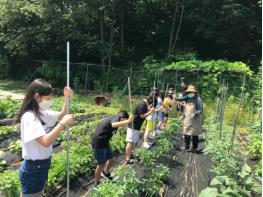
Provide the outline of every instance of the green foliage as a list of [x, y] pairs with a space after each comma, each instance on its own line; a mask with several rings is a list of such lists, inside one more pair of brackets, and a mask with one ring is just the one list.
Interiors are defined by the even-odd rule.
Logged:
[[142, 179], [142, 183], [140, 186], [140, 193], [145, 196], [149, 197], [153, 196], [158, 195], [159, 192], [162, 185], [166, 178], [168, 178], [170, 171], [168, 167], [162, 165], [157, 168], [158, 169], [153, 169], [150, 174], [150, 175]]
[[10, 96], [3, 99], [0, 99], [0, 119], [7, 118], [12, 118], [16, 116], [21, 105], [21, 102], [18, 100], [16, 100], [12, 99]]
[[[204, 59], [221, 58], [246, 60], [253, 54], [257, 63], [251, 62], [252, 67], [257, 67], [260, 61], [261, 7], [260, 1], [254, 1], [246, 2], [239, 0], [233, 2], [225, 1], [219, 1], [215, 3], [211, 1], [203, 2], [188, 1], [183, 3], [175, 1], [163, 3], [159, 1], [142, 1], [116, 3], [115, 1], [83, 1], [79, 0], [69, 1], [35, 1], [17, 0], [11, 1], [1, 0], [0, 17], [0, 40], [1, 44], [0, 57], [8, 62], [8, 76], [31, 79], [37, 66], [41, 67], [41, 63], [28, 61], [34, 59], [65, 60], [65, 41], [70, 39], [71, 43], [73, 61], [78, 62], [86, 60], [100, 64], [120, 65], [119, 68], [129, 69], [132, 64], [133, 68], [144, 58], [148, 59], [161, 58], [168, 56], [178, 56], [176, 60], [195, 58], [195, 54], [190, 53], [194, 49], [196, 54]], [[57, 67], [59, 63], [49, 63], [43, 62], [44, 67], [48, 72], [37, 72], [36, 74], [51, 80], [56, 84], [62, 84], [65, 79], [63, 74], [57, 71], [62, 69]], [[99, 67], [96, 72], [89, 68], [89, 75], [90, 84], [94, 86], [94, 79], [104, 79], [107, 74], [106, 69]], [[85, 63], [72, 70], [74, 77], [81, 77], [80, 81], [85, 81]], [[173, 19], [178, 24], [182, 6], [185, 7], [180, 30], [177, 35], [177, 25], [172, 26]], [[167, 55], [170, 32], [174, 32], [172, 39], [173, 50]], [[111, 74], [110, 77], [119, 78]], [[181, 55], [182, 51], [187, 55]], [[58, 81], [51, 76], [57, 77]]]
[[21, 140], [15, 140], [17, 141], [12, 141], [9, 146], [10, 151], [13, 153], [15, 153], [19, 155], [22, 155], [22, 151]]
[[70, 130], [72, 132], [70, 133], [77, 136], [81, 136], [87, 134], [88, 132], [92, 132], [93, 129], [94, 131], [94, 123], [92, 122], [84, 122], [84, 124], [78, 125], [73, 126]]
[[116, 115], [120, 109], [111, 107], [109, 107], [95, 106], [93, 102], [92, 104], [90, 104], [86, 109], [85, 107], [85, 111], [86, 113], [99, 114], [105, 114]]
[[257, 176], [263, 177], [262, 176], [262, 158], [261, 161], [260, 159], [256, 165], [255, 171]]
[[262, 158], [262, 138], [261, 133], [256, 133], [258, 134], [250, 134], [249, 139], [249, 143], [247, 147], [250, 154], [252, 154], [252, 156], [258, 158]]
[[209, 187], [203, 190], [199, 195], [199, 197], [213, 196], [217, 197], [222, 196], [242, 196], [247, 197], [260, 195], [262, 191], [261, 190], [261, 186], [259, 177], [255, 178], [251, 176], [251, 170], [249, 166], [245, 164], [242, 168], [242, 169], [238, 174], [238, 180], [234, 179], [227, 176], [218, 176], [214, 178], [211, 182], [211, 186], [217, 188], [213, 188]]
[[118, 197], [125, 196], [126, 190], [125, 192], [124, 188], [120, 187], [121, 186], [112, 182], [103, 182], [99, 185], [101, 186], [94, 192], [96, 193], [92, 193], [92, 197]]
[[132, 166], [125, 165], [121, 165], [116, 168], [113, 173], [114, 175], [114, 182], [103, 181], [98, 188], [91, 196], [103, 196], [108, 197], [112, 196], [116, 197], [123, 196], [153, 196], [158, 194], [162, 185], [167, 178], [170, 174], [170, 171], [168, 167], [161, 165], [156, 168], [151, 170], [150, 174], [146, 177], [145, 177], [140, 180], [136, 178], [136, 172]]
[[113, 173], [115, 174], [114, 182], [103, 181], [98, 188], [95, 193], [91, 195], [97, 197], [103, 196], [104, 197], [109, 197], [114, 196], [112, 197], [127, 196], [138, 196], [138, 186], [140, 183], [139, 179], [136, 178], [136, 173], [134, 169], [130, 166], [125, 165], [121, 165], [116, 168]]
[[182, 61], [174, 62], [168, 65], [163, 69], [166, 70], [174, 70], [172, 69], [185, 70], [191, 71], [198, 70], [203, 70], [209, 72], [215, 72], [219, 73], [227, 71], [247, 72], [248, 75], [252, 75], [253, 73], [247, 65], [241, 62], [230, 62], [223, 60], [202, 61], [200, 61], [202, 60], [191, 60], [187, 61]]
[[[186, 75], [185, 79], [184, 81], [188, 84], [192, 83], [196, 85], [199, 93], [202, 95], [202, 98], [210, 98], [218, 95], [218, 88], [222, 82], [222, 78], [228, 84], [229, 88], [228, 94], [233, 95], [238, 97], [242, 89], [243, 78], [244, 74], [242, 73], [247, 73], [247, 82], [254, 78], [252, 77], [253, 71], [247, 65], [242, 62], [231, 62], [224, 60], [217, 60], [205, 61], [199, 60], [193, 59], [195, 60], [191, 60], [185, 61], [187, 60], [177, 61], [172, 63], [162, 68], [165, 73], [167, 79], [173, 77], [174, 70], [180, 70], [180, 74]], [[245, 88], [251, 92], [257, 88], [250, 89], [256, 85], [256, 81], [252, 83], [253, 79], [251, 81], [250, 87], [246, 86]], [[250, 97], [255, 95], [251, 94]], [[190, 75], [187, 73], [191, 72]], [[241, 85], [236, 86], [240, 83]]]
[[120, 165], [114, 170], [115, 178], [114, 176], [115, 180], [116, 183], [121, 185], [121, 186], [126, 192], [124, 193], [131, 194], [138, 194], [138, 188], [137, 190], [139, 183], [140, 185], [140, 181], [137, 177], [136, 179], [136, 173], [134, 169], [132, 166], [124, 165]]
[[159, 134], [160, 139], [166, 138], [169, 139], [173, 136], [175, 136], [175, 135], [178, 131], [178, 129], [181, 124], [180, 120], [179, 119], [175, 119], [173, 120], [169, 120], [168, 128], [167, 126], [160, 135]]
[[156, 162], [156, 158], [154, 153], [143, 148], [138, 148], [140, 149], [136, 149], [135, 155], [139, 158], [139, 163], [146, 167], [150, 167], [154, 165], [153, 164]]
[[[78, 95], [74, 95], [71, 99], [70, 104], [70, 113], [84, 113], [85, 111], [85, 102], [83, 102], [81, 98], [80, 99]], [[55, 110], [56, 111], [61, 111], [62, 108], [64, 103], [64, 99], [63, 97], [55, 98], [57, 97], [53, 98], [52, 103], [51, 109]]]
[[166, 138], [160, 138], [157, 142], [157, 149], [156, 147], [155, 152], [157, 155], [168, 154], [170, 152], [173, 147], [173, 145], [170, 139]]
[[209, 127], [208, 126], [209, 130], [206, 135], [206, 139], [208, 143], [205, 149], [205, 154], [209, 154], [210, 155], [213, 162], [212, 171], [213, 171], [218, 175], [226, 175], [237, 179], [237, 173], [239, 169], [241, 164], [237, 155], [235, 152], [238, 151], [238, 145], [236, 142], [233, 147], [234, 149], [235, 150], [231, 150], [231, 135], [232, 127], [228, 127], [225, 125], [225, 129], [222, 133], [222, 138], [219, 137], [219, 133], [217, 127], [217, 125], [212, 123], [212, 119], [208, 119], [207, 122], [210, 122]]
[[255, 166], [255, 171], [258, 176], [262, 176], [262, 137], [261, 132], [254, 132], [249, 134], [249, 140], [247, 148], [248, 148], [248, 152], [252, 155], [252, 157], [256, 158], [258, 160]]
[[7, 161], [3, 159], [0, 159], [0, 170], [3, 170], [7, 165]]
[[42, 78], [46, 80], [51, 84], [54, 86], [57, 86], [65, 84], [65, 81], [66, 71], [65, 67], [61, 65], [53, 64], [44, 63], [42, 66], [37, 68], [36, 73]]
[[[204, 112], [209, 114], [210, 118], [207, 118], [204, 125], [208, 130], [204, 135], [208, 143], [205, 150], [205, 153], [210, 155], [213, 162], [212, 169], [218, 176], [211, 181], [211, 186], [202, 191], [199, 196], [201, 197], [210, 196], [248, 196], [246, 197], [261, 195], [261, 187], [258, 185], [261, 183], [261, 179], [259, 179], [247, 164], [243, 165], [244, 162], [247, 158], [244, 149], [238, 141], [234, 139], [232, 147], [232, 136], [233, 128], [231, 119], [233, 119], [233, 108], [236, 109], [236, 104], [234, 103], [227, 103], [224, 120], [224, 123], [222, 133], [222, 137], [220, 137], [218, 129], [218, 124], [214, 122], [213, 118], [215, 111], [208, 105], [211, 109]], [[240, 117], [240, 131], [239, 135], [247, 135], [248, 133], [251, 138], [248, 146], [250, 151], [257, 155], [261, 155], [261, 136], [259, 132], [260, 129], [257, 123], [253, 122], [252, 124], [249, 123], [249, 119], [245, 110], [241, 108]], [[256, 175], [260, 174], [260, 172], [256, 170]], [[242, 131], [246, 129], [246, 133]]]
[[17, 133], [18, 131], [18, 125], [13, 125], [15, 126], [1, 126], [0, 129], [0, 141], [1, 141], [7, 138], [7, 136], [9, 136], [11, 134]]
[[10, 197], [19, 196], [20, 194], [20, 183], [18, 177], [18, 171], [16, 171], [6, 170], [5, 172], [1, 173], [0, 174], [0, 191], [4, 193], [2, 194], [6, 197]]
[[119, 134], [115, 135], [111, 138], [110, 143], [110, 145], [113, 151], [118, 151], [120, 152], [124, 150], [126, 143], [125, 135], [123, 134]]
[[[71, 143], [70, 146], [70, 177], [71, 179], [81, 174], [89, 172], [95, 165], [95, 160], [92, 151], [91, 147], [87, 147], [87, 145], [86, 145]], [[46, 188], [47, 192], [53, 189], [58, 185], [65, 183], [66, 179], [66, 152], [64, 149], [63, 151], [56, 154], [52, 157], [51, 169], [49, 171], [48, 183]]]

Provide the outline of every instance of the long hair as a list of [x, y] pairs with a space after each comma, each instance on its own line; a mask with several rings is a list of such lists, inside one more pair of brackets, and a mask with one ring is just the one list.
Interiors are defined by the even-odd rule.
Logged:
[[159, 95], [158, 95], [162, 100], [163, 102], [165, 95], [165, 94], [164, 90], [160, 90], [159, 93]]
[[20, 122], [22, 117], [24, 113], [28, 111], [32, 111], [39, 120], [43, 123], [43, 122], [40, 116], [41, 116], [40, 109], [39, 111], [39, 106], [35, 98], [35, 94], [38, 93], [40, 97], [41, 96], [47, 96], [51, 94], [52, 94], [53, 90], [52, 86], [47, 82], [41, 79], [35, 79], [29, 86], [27, 90], [27, 92], [24, 98], [23, 103], [19, 112], [17, 119], [18, 122]]
[[[146, 98], [146, 99], [149, 105], [152, 104], [154, 108], [155, 107], [157, 106], [157, 97], [156, 97], [152, 95], [151, 95], [147, 97]], [[154, 100], [154, 104], [153, 102]]]

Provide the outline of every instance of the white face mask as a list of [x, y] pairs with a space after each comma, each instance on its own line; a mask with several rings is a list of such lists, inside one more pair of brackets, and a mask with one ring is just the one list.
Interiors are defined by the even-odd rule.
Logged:
[[39, 104], [39, 106], [40, 110], [44, 111], [48, 109], [52, 104], [52, 101], [51, 100], [47, 100], [43, 99]]

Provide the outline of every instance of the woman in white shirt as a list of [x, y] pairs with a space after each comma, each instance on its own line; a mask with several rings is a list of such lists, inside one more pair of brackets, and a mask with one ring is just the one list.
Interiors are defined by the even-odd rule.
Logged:
[[[72, 115], [66, 115], [67, 108], [65, 102], [63, 107], [61, 112], [52, 111], [47, 109], [51, 106], [51, 97], [53, 89], [50, 84], [45, 81], [40, 79], [36, 79], [29, 85], [28, 90], [19, 113], [18, 119], [21, 123], [22, 156], [24, 160], [21, 164], [19, 172], [19, 178], [22, 185], [21, 194], [22, 197], [30, 196], [36, 197], [41, 196], [43, 191], [45, 182], [47, 181], [52, 151], [52, 144], [61, 133], [64, 128], [68, 125], [73, 124], [74, 121]], [[72, 91], [70, 87], [64, 87], [64, 93], [65, 101], [67, 97], [72, 96]], [[57, 121], [58, 123], [54, 128]]]

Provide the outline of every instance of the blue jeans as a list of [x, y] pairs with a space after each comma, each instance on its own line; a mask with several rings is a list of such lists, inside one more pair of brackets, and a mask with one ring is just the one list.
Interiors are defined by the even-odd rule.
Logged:
[[113, 158], [112, 151], [110, 147], [105, 149], [104, 149], [93, 147], [93, 152], [98, 165], [105, 165], [106, 161], [111, 159]]
[[50, 167], [51, 160], [49, 157], [48, 159], [40, 160], [34, 160], [36, 161], [30, 160], [24, 160], [21, 164], [19, 171], [19, 179], [21, 183], [22, 187], [21, 192], [24, 194], [34, 194], [40, 192], [44, 189], [44, 186], [48, 178], [48, 171]]
[[164, 120], [164, 112], [160, 111], [158, 112], [157, 113], [157, 117], [158, 115], [159, 122], [163, 122]]

